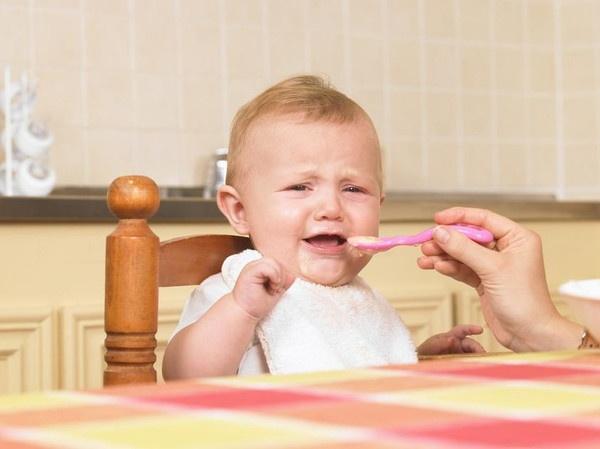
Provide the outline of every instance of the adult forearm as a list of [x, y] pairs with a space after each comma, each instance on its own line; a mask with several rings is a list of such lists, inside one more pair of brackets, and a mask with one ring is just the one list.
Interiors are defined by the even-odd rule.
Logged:
[[163, 364], [163, 375], [165, 379], [170, 380], [197, 377], [231, 375], [236, 374], [243, 354], [254, 337], [257, 321], [239, 307], [229, 293], [215, 303], [199, 320], [183, 329], [173, 337], [166, 349]]

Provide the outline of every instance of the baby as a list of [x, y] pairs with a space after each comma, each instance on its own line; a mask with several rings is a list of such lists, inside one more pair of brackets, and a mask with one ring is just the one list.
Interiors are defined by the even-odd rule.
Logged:
[[[223, 263], [222, 272], [205, 280], [189, 298], [178, 326], [166, 349], [163, 365], [164, 379], [238, 374], [277, 373], [337, 369], [383, 364], [416, 362], [417, 354], [407, 329], [388, 302], [357, 276], [371, 258], [350, 248], [346, 238], [356, 235], [378, 235], [380, 208], [383, 201], [381, 153], [377, 135], [369, 116], [358, 104], [316, 76], [298, 76], [276, 84], [241, 108], [234, 119], [230, 138], [226, 184], [219, 189], [217, 196], [218, 207], [238, 234], [249, 235], [255, 248], [230, 257]], [[482, 352], [483, 348], [466, 336], [482, 332], [479, 326], [458, 326], [449, 332], [432, 337], [420, 346], [419, 354], [457, 352]]]

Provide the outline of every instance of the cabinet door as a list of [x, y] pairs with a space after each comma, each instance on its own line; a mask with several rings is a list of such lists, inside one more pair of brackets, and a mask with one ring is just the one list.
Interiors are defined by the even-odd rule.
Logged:
[[409, 329], [416, 345], [418, 345], [434, 334], [447, 331], [453, 326], [453, 303], [452, 294], [446, 291], [436, 291], [432, 292], [396, 295], [389, 292], [385, 295]]
[[55, 316], [50, 307], [28, 308], [17, 309], [13, 308], [0, 308], [0, 394], [19, 393], [55, 388], [57, 385], [55, 339]]
[[[480, 336], [473, 337], [481, 343], [488, 352], [505, 352], [510, 351], [497, 341], [485, 322], [483, 315], [481, 312], [480, 301], [477, 295], [472, 292], [468, 293], [462, 293], [457, 296], [456, 307], [457, 305], [457, 319], [458, 323], [474, 324], [478, 324], [484, 327], [484, 333]], [[574, 320], [571, 312], [566, 304], [562, 301], [558, 295], [553, 293], [552, 298], [559, 312], [568, 318]], [[518, 307], [517, 303], [514, 307]]]
[[[62, 355], [61, 364], [62, 368], [61, 387], [67, 389], [77, 389], [100, 388], [103, 383], [103, 373], [105, 368], [104, 353], [104, 341], [105, 337], [103, 317], [104, 313], [104, 304], [91, 304], [64, 307], [61, 312], [61, 341]], [[157, 372], [159, 382], [162, 382], [161, 366], [165, 347], [179, 319], [181, 311], [181, 301], [160, 300], [158, 330], [156, 335], [157, 343], [155, 368]]]

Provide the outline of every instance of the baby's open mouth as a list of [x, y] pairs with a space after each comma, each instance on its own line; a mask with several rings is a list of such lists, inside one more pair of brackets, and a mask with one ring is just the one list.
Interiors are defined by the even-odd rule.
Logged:
[[333, 234], [320, 234], [304, 239], [304, 240], [311, 245], [322, 248], [331, 248], [341, 246], [346, 243], [346, 239], [341, 236]]

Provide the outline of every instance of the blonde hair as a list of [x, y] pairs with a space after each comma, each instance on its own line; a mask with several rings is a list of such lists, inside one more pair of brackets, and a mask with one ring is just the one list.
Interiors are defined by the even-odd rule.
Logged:
[[[367, 113], [356, 102], [337, 90], [327, 81], [321, 77], [309, 75], [302, 75], [293, 77], [280, 82], [269, 88], [240, 108], [233, 120], [230, 135], [226, 183], [232, 186], [240, 174], [240, 156], [243, 152], [244, 141], [252, 125], [263, 117], [276, 114], [281, 115], [298, 113], [302, 114], [305, 121], [317, 121], [324, 120], [336, 123], [347, 123], [363, 117], [374, 127]], [[380, 152], [379, 143], [376, 151]], [[381, 165], [379, 176], [381, 180]]]

